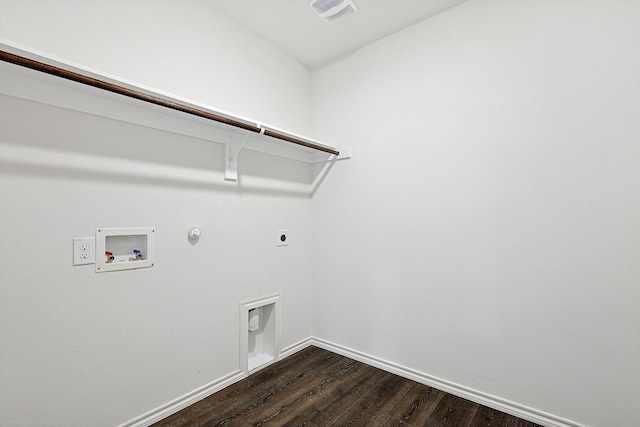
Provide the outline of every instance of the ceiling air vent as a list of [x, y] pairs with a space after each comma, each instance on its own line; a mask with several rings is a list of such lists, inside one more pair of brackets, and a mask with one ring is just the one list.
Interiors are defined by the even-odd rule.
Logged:
[[315, 12], [327, 22], [331, 23], [342, 17], [356, 12], [358, 9], [353, 0], [311, 0], [310, 5]]

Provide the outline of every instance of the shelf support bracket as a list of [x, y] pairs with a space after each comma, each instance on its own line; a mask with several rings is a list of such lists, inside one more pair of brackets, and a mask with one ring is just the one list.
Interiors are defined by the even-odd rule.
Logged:
[[238, 158], [240, 152], [248, 139], [249, 133], [245, 133], [243, 137], [237, 133], [231, 132], [229, 134], [229, 140], [225, 146], [225, 181], [237, 182], [238, 176], [237, 170]]

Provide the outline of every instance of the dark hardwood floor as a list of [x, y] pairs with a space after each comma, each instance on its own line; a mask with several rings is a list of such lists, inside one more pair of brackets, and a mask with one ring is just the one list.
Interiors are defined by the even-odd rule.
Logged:
[[535, 424], [480, 405], [316, 347], [308, 347], [158, 422], [153, 427], [197, 426], [202, 427], [225, 426], [306, 426], [310, 427], [349, 426], [385, 427], [389, 426], [506, 427], [540, 427]]

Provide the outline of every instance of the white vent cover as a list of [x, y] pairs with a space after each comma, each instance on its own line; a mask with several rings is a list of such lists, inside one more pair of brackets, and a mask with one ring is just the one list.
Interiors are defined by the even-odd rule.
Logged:
[[330, 23], [348, 14], [355, 13], [358, 9], [353, 0], [311, 0], [310, 5], [315, 12], [327, 22]]

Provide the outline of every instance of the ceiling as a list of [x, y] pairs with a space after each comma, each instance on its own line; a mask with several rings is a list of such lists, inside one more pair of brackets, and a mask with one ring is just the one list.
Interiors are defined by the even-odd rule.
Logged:
[[316, 70], [348, 56], [362, 47], [373, 42], [460, 4], [468, 0], [353, 0], [358, 8], [358, 13], [347, 15], [329, 25], [313, 11], [309, 4], [309, 0], [202, 0], [224, 15], [280, 48], [310, 70]]

